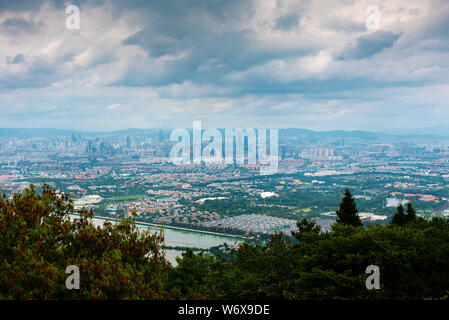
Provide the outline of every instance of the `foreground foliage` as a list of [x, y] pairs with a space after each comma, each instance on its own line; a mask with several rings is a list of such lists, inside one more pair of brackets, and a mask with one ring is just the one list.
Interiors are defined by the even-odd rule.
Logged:
[[[21, 194], [15, 194], [10, 201], [4, 193], [0, 198], [0, 299], [157, 299], [170, 297], [165, 287], [167, 273], [170, 267], [163, 254], [163, 235], [159, 232], [152, 234], [137, 231], [135, 224], [131, 219], [124, 220], [117, 224], [105, 223], [103, 228], [95, 227], [89, 218], [93, 215], [85, 210], [80, 212], [80, 219], [69, 219], [69, 214], [73, 212], [73, 204], [68, 195], [61, 196], [44, 183], [42, 193], [38, 194], [33, 184]], [[77, 265], [80, 269], [80, 290], [68, 290], [64, 284], [68, 276], [65, 272], [67, 265]]]
[[[449, 287], [449, 222], [441, 218], [434, 218], [431, 222], [420, 219], [400, 227], [395, 225], [362, 227], [334, 224], [332, 232], [319, 233], [318, 229], [313, 227], [313, 222], [298, 221], [299, 231], [295, 235], [297, 242], [292, 242], [288, 237], [279, 234], [272, 237], [266, 247], [245, 245], [234, 253], [230, 262], [218, 257], [188, 254], [179, 260], [179, 266], [170, 273], [170, 285], [179, 288], [183, 292], [194, 290], [212, 299], [382, 299], [437, 299], [445, 296]], [[364, 284], [368, 276], [365, 272], [368, 265], [377, 265], [380, 269], [380, 290], [368, 290]]]

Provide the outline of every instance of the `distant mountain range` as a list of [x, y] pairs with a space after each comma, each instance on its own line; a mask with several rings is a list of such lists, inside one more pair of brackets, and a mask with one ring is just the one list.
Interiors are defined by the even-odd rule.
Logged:
[[[54, 137], [60, 137], [76, 135], [89, 136], [107, 135], [128, 136], [144, 136], [146, 135], [151, 136], [159, 133], [160, 129], [152, 128], [154, 129], [129, 129], [106, 132], [107, 131], [100, 131], [92, 132], [61, 129], [41, 128], [0, 128], [0, 137], [7, 138], [28, 138], [37, 137], [41, 138]], [[163, 129], [163, 131], [170, 131], [167, 129]]]
[[[327, 139], [331, 138], [336, 139], [340, 138], [345, 139], [351, 138], [374, 142], [375, 141], [396, 141], [421, 139], [430, 140], [448, 140], [449, 136], [436, 135], [430, 134], [392, 134], [364, 131], [357, 130], [353, 131], [336, 130], [330, 131], [315, 131], [306, 129], [292, 128], [286, 129], [279, 129], [279, 137], [296, 137], [304, 139]], [[162, 131], [166, 138], [172, 130], [167, 128], [157, 128], [143, 129], [133, 128], [121, 130], [91, 132], [61, 129], [41, 128], [0, 128], [0, 137], [5, 138], [29, 138], [36, 137], [41, 138], [70, 136], [74, 135], [89, 136], [109, 135], [120, 136], [157, 136]], [[187, 129], [191, 132], [191, 127]]]
[[18, 138], [44, 137], [68, 136], [70, 136], [75, 133], [75, 134], [79, 133], [77, 131], [60, 129], [51, 129], [29, 128], [0, 128], [0, 137], [9, 138], [17, 137]]

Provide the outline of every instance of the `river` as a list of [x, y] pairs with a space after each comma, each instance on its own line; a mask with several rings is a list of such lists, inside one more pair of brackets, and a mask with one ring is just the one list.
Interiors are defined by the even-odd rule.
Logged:
[[[244, 241], [244, 239], [240, 238], [221, 235], [210, 234], [201, 232], [172, 229], [168, 227], [164, 228], [165, 244], [171, 247], [188, 247], [206, 249], [226, 243], [230, 244], [235, 243], [240, 243]], [[166, 249], [166, 258], [172, 265], [176, 265], [176, 257], [180, 257], [183, 251], [183, 250]], [[114, 224], [116, 220], [104, 218], [94, 217], [92, 219], [95, 225], [102, 226], [104, 221], [108, 220]], [[139, 229], [145, 229], [155, 231], [159, 229], [159, 228], [147, 225], [143, 223], [135, 222]], [[74, 218], [80, 217], [77, 215], [69, 215]]]

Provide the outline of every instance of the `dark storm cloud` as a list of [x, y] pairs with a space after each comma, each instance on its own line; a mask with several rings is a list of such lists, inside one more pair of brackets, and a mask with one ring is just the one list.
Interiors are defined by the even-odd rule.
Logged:
[[0, 32], [8, 35], [15, 36], [24, 33], [36, 33], [42, 30], [46, 25], [42, 22], [37, 23], [30, 21], [25, 20], [17, 18], [10, 18], [12, 19], [7, 19], [0, 24]]
[[297, 13], [291, 13], [284, 15], [277, 19], [276, 24], [276, 28], [279, 29], [284, 30], [288, 30], [297, 26], [299, 22], [299, 17]]
[[337, 59], [362, 59], [371, 57], [385, 49], [392, 47], [396, 41], [400, 38], [401, 34], [394, 34], [393, 32], [385, 31], [377, 31], [377, 32], [359, 37], [356, 42], [356, 45], [347, 47], [340, 55]]
[[[38, 10], [43, 4], [47, 3], [57, 8], [65, 8], [68, 4], [79, 5], [82, 3], [88, 2], [90, 1], [78, 0], [69, 0], [71, 1], [63, 0], [0, 0], [0, 12], [5, 10], [15, 12], [28, 11], [32, 10], [33, 11]], [[100, 0], [96, 2], [99, 4], [105, 2]]]
[[206, 1], [194, 0], [186, 0], [182, 1], [176, 0], [168, 0], [164, 1], [154, 0], [132, 0], [126, 1], [116, 0], [112, 2], [117, 11], [132, 9], [136, 9], [154, 13], [163, 21], [167, 19], [178, 18], [171, 21], [175, 24], [177, 24], [184, 19], [189, 16], [191, 12], [207, 12], [215, 17], [220, 19], [237, 18], [246, 12], [247, 13], [252, 11], [252, 1], [229, 0], [225, 1], [219, 0], [210, 0]]
[[4, 0], [0, 0], [0, 11], [6, 10], [11, 11], [20, 11], [37, 9], [41, 6], [44, 1], [36, 0], [26, 0], [18, 1]]
[[[0, 78], [0, 88], [36, 88], [48, 86], [53, 82], [57, 80], [59, 75], [58, 72], [58, 67], [52, 63], [41, 58], [35, 58], [29, 64], [27, 72], [25, 72], [6, 77]], [[16, 56], [11, 60], [6, 62], [9, 64], [18, 64], [23, 63], [26, 61], [24, 56], [20, 54]]]
[[179, 49], [178, 39], [166, 35], [155, 33], [148, 29], [140, 31], [128, 38], [123, 41], [123, 45], [138, 45], [147, 50], [152, 57], [158, 57], [169, 54], [175, 52]]
[[[164, 75], [155, 79], [151, 75], [147, 77], [130, 73], [120, 82], [113, 84], [134, 85], [159, 85], [187, 80], [191, 80], [201, 84], [207, 84], [212, 81], [218, 85], [222, 85], [226, 83], [224, 76], [229, 73], [237, 71], [242, 71], [256, 65], [262, 64], [273, 59], [280, 59], [288, 57], [306, 55], [313, 51], [309, 48], [280, 49], [275, 46], [270, 46], [260, 43], [255, 30], [240, 27], [241, 22], [251, 20], [255, 13], [251, 1], [202, 1], [189, 0], [181, 1], [148, 2], [138, 9], [148, 14], [147, 25], [143, 28], [123, 41], [123, 45], [136, 45], [145, 50], [150, 58], [157, 58], [168, 55], [172, 56], [185, 54], [184, 58], [173, 62], [167, 67]], [[299, 14], [294, 12], [280, 16], [275, 27], [282, 30], [289, 30], [299, 23]], [[127, 9], [142, 4], [136, 0], [126, 4]]]
[[[137, 7], [148, 16], [146, 26], [141, 30], [123, 41], [124, 45], [136, 45], [145, 50], [150, 58], [157, 58], [168, 55], [174, 56], [185, 54], [185, 58], [174, 61], [165, 67], [165, 73], [154, 78], [154, 71], [150, 70], [141, 73], [138, 66], [131, 66], [136, 72], [131, 71], [126, 73], [125, 77], [117, 84], [138, 86], [153, 85], [160, 85], [192, 79], [199, 82], [209, 82], [212, 75], [217, 79], [232, 70], [247, 67], [249, 62], [257, 62], [261, 58], [245, 51], [245, 46], [251, 39], [250, 31], [236, 31], [231, 28], [232, 24], [238, 22], [240, 18], [251, 13], [251, 7], [248, 2], [236, 1], [200, 1], [188, 0], [186, 1], [150, 1], [144, 3], [140, 1], [131, 1], [126, 4], [127, 10]], [[122, 4], [118, 4], [118, 8], [124, 9]]]
[[[387, 123], [381, 115], [391, 110], [390, 104], [403, 114], [408, 114], [408, 108], [416, 108], [417, 103], [445, 110], [448, 61], [449, 1], [431, 0], [425, 4], [416, 0], [405, 3], [398, 0], [385, 1], [381, 7], [381, 30], [372, 33], [365, 28], [366, 11], [363, 2], [344, 0], [283, 1], [235, 0], [100, 1], [90, 0], [0, 1], [0, 108], [8, 112], [10, 105], [23, 107], [14, 110], [16, 122], [48, 119], [48, 124], [73, 123], [73, 115], [78, 113], [81, 119], [99, 126], [145, 126], [162, 121], [168, 123], [198, 115], [221, 121], [227, 117], [250, 124], [259, 115], [269, 117], [273, 124], [286, 121], [296, 126], [312, 119], [318, 123], [332, 115], [355, 115], [352, 119], [342, 119], [341, 124], [351, 126], [357, 121], [372, 126], [369, 112], [379, 115], [381, 123]], [[71, 3], [80, 7], [81, 28], [78, 32], [64, 28], [65, 7]]]
[[[234, 30], [232, 25], [239, 22], [246, 16], [251, 16], [251, 9], [250, 2], [242, 1], [196, 1], [188, 0], [186, 1], [165, 1], [148, 3], [141, 9], [148, 11], [148, 23], [145, 28], [122, 42], [126, 45], [133, 44], [141, 46], [153, 57], [170, 54], [176, 54], [186, 50], [193, 51], [191, 63], [199, 65], [207, 59], [217, 57], [226, 63], [230, 63], [239, 59], [239, 55], [235, 55], [237, 49], [241, 51], [250, 40], [250, 31]], [[132, 7], [136, 1], [127, 4]]]
[[23, 54], [19, 54], [14, 57], [15, 58], [10, 59], [10, 57], [7, 57], [6, 62], [7, 60], [7, 64], [19, 64], [25, 62], [25, 58], [24, 58]]

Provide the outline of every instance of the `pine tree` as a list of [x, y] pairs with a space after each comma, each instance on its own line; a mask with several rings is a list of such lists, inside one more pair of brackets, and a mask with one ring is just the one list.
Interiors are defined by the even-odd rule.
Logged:
[[404, 225], [407, 221], [406, 214], [405, 216], [403, 205], [402, 207], [402, 203], [399, 203], [399, 206], [398, 204], [396, 212], [393, 216], [392, 221], [391, 219], [391, 224], [397, 225], [399, 226]]
[[416, 219], [416, 212], [411, 203], [412, 202], [408, 202], [407, 205], [406, 213], [405, 217], [406, 222], [415, 221]]
[[303, 219], [297, 221], [297, 223], [298, 231], [292, 231], [291, 233], [294, 238], [298, 240], [301, 240], [302, 235], [306, 233], [312, 233], [319, 234], [321, 231], [321, 227], [317, 224], [315, 220], [311, 219], [307, 219], [303, 218]]
[[358, 211], [353, 197], [349, 189], [346, 189], [342, 201], [339, 206], [336, 213], [338, 218], [337, 219], [337, 223], [340, 223], [355, 226], [362, 226], [362, 223], [358, 214]]

